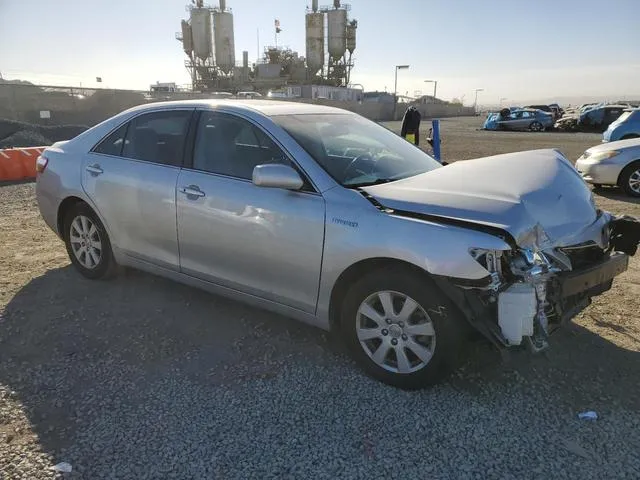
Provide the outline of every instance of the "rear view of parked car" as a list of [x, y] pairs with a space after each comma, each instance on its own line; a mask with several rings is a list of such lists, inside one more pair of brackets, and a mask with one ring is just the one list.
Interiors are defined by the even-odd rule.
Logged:
[[618, 186], [629, 195], [635, 197], [640, 197], [640, 138], [631, 139], [604, 143], [588, 149], [576, 162], [576, 168], [587, 182], [599, 187], [604, 185], [613, 186]]
[[619, 118], [609, 125], [607, 129], [603, 134], [603, 142], [610, 142], [635, 138], [640, 138], [640, 109], [630, 109], [624, 111]]
[[344, 341], [357, 363], [372, 377], [400, 388], [416, 388], [436, 382], [454, 367], [469, 329], [476, 329], [499, 348], [529, 347], [534, 353], [550, 347], [549, 334], [587, 306], [594, 297], [610, 289], [614, 278], [626, 269], [640, 239], [640, 224], [596, 209], [590, 190], [561, 152], [550, 149], [501, 155], [443, 166], [395, 133], [358, 115], [335, 108], [285, 102], [202, 100], [150, 104], [125, 111], [70, 140], [47, 148], [37, 162], [37, 200], [44, 222], [63, 239], [73, 266], [89, 280], [111, 277], [120, 265], [137, 268], [277, 312], [332, 332]]

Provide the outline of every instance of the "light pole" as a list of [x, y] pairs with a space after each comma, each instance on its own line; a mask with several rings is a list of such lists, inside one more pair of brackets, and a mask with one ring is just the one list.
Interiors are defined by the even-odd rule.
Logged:
[[433, 103], [437, 102], [436, 101], [437, 82], [436, 80], [424, 80], [425, 83], [434, 83], [433, 98]]
[[478, 114], [477, 113], [477, 102], [478, 92], [481, 92], [485, 90], [481, 89], [475, 89], [474, 109], [474, 113]]
[[397, 104], [397, 84], [398, 70], [403, 69], [409, 69], [410, 65], [396, 65], [395, 68], [395, 74], [394, 93], [394, 100]]

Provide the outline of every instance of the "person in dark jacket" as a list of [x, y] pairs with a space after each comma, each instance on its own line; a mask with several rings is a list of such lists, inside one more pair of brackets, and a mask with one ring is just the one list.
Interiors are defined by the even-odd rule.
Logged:
[[407, 138], [407, 135], [414, 135], [414, 144], [419, 146], [419, 130], [421, 119], [421, 115], [419, 111], [413, 106], [409, 106], [405, 112], [403, 117], [401, 131], [401, 135], [403, 138]]

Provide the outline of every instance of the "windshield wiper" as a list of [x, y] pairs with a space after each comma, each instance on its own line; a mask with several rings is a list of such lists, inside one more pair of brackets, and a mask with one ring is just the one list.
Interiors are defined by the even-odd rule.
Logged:
[[380, 178], [370, 181], [343, 185], [347, 188], [359, 188], [369, 186], [377, 185], [387, 183], [394, 181], [394, 179], [392, 178]]

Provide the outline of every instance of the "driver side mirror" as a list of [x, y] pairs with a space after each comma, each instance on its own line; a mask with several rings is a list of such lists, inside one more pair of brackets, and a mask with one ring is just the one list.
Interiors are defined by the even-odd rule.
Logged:
[[280, 188], [290, 190], [300, 190], [304, 184], [303, 180], [296, 170], [289, 166], [281, 164], [265, 164], [258, 165], [253, 169], [252, 180], [254, 185], [262, 187], [275, 188]]

